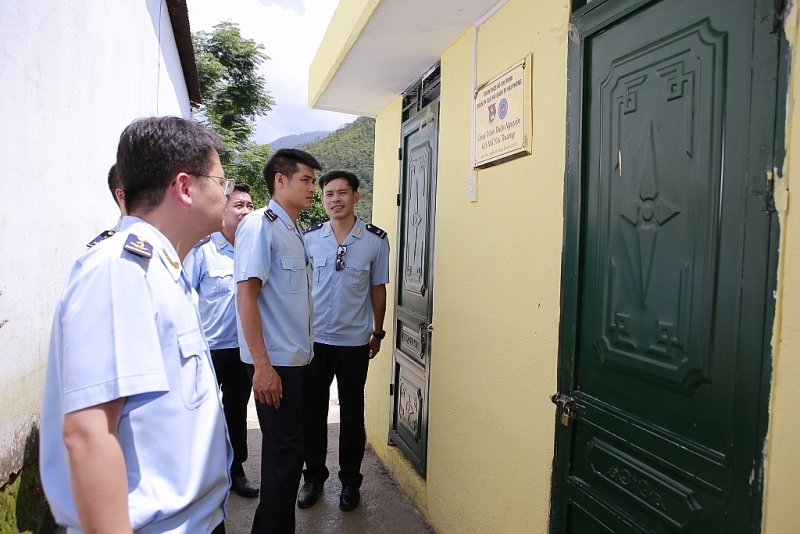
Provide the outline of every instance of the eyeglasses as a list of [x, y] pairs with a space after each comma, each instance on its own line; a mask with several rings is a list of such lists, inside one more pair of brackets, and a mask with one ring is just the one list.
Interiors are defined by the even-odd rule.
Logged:
[[[195, 174], [195, 176], [202, 177], [211, 178], [215, 180], [222, 189], [224, 194], [226, 196], [232, 193], [234, 189], [235, 184], [235, 180], [230, 178], [213, 176], [200, 174]], [[222, 182], [217, 181], [222, 179]]]
[[344, 270], [345, 266], [345, 262], [343, 258], [347, 251], [347, 245], [339, 245], [337, 250], [337, 254], [335, 266], [335, 271], [340, 271]]

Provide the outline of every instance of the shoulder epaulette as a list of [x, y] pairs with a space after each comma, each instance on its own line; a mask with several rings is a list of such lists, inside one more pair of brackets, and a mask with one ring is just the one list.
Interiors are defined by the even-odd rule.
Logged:
[[270, 221], [274, 221], [278, 219], [278, 215], [273, 211], [269, 209], [268, 209], [266, 210], [265, 211], [265, 215]]
[[195, 248], [197, 248], [201, 246], [210, 241], [211, 237], [210, 235], [201, 239], [194, 247]]
[[148, 259], [152, 258], [153, 252], [153, 246], [145, 241], [147, 240], [133, 234], [130, 234], [124, 246], [124, 249], [134, 254]]
[[315, 231], [323, 227], [324, 225], [324, 223], [318, 223], [311, 226], [305, 230], [305, 233], [307, 233]]
[[371, 224], [367, 224], [366, 227], [367, 231], [368, 231], [374, 234], [383, 239], [386, 238], [387, 234], [385, 231], [380, 228], [376, 226]]
[[99, 235], [87, 244], [87, 248], [90, 248], [110, 237], [115, 234], [115, 230], [106, 230]]

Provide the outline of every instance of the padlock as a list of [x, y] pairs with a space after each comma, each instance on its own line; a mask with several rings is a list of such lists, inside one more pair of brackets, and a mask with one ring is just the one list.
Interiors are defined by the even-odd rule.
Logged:
[[569, 427], [571, 422], [571, 416], [565, 408], [561, 416], [561, 424], [564, 426]]

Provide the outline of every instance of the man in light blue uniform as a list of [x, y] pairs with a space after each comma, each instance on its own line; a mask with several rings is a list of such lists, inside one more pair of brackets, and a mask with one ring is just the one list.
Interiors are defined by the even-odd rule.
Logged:
[[223, 229], [202, 239], [184, 260], [185, 271], [199, 297], [199, 308], [216, 375], [222, 394], [222, 401], [229, 435], [234, 455], [230, 472], [233, 491], [241, 496], [250, 498], [258, 496], [258, 487], [247, 478], [242, 465], [248, 458], [247, 439], [247, 405], [249, 401], [251, 388], [250, 378], [245, 364], [241, 361], [237, 333], [233, 278], [235, 233], [241, 220], [254, 209], [248, 184], [236, 182], [233, 192], [228, 195]]
[[383, 327], [386, 304], [386, 284], [389, 280], [389, 247], [385, 232], [373, 225], [364, 223], [355, 216], [354, 207], [359, 201], [359, 180], [354, 174], [344, 171], [331, 171], [320, 179], [323, 205], [330, 218], [329, 222], [312, 226], [306, 233], [306, 240], [314, 265], [314, 358], [312, 365], [314, 376], [314, 391], [310, 418], [305, 423], [305, 483], [298, 496], [298, 506], [303, 509], [314, 505], [329, 475], [326, 465], [329, 392], [333, 377], [337, 378], [340, 408], [339, 477], [342, 485], [339, 506], [342, 511], [353, 511], [360, 503], [360, 487], [363, 479], [360, 470], [365, 448], [364, 407], [364, 390], [370, 360], [378, 353], [385, 334]]
[[295, 532], [294, 503], [303, 463], [303, 419], [309, 406], [311, 373], [308, 367], [312, 359], [311, 316], [312, 311], [311, 288], [312, 268], [302, 232], [296, 224], [300, 211], [311, 206], [315, 190], [315, 170], [321, 167], [311, 155], [297, 149], [283, 149], [276, 152], [265, 166], [264, 179], [272, 199], [267, 207], [246, 216], [237, 229], [234, 274], [237, 285], [237, 320], [242, 361], [248, 363], [262, 435], [262, 474], [260, 502], [255, 514], [252, 534], [290, 534]]
[[84, 253], [71, 268], [55, 310], [47, 367], [41, 427], [40, 465], [43, 488], [56, 520], [70, 534], [87, 532], [216, 534], [225, 532], [223, 521], [229, 484], [228, 471], [232, 457], [212, 365], [197, 308], [197, 297], [179, 263], [199, 238], [222, 227], [226, 189], [234, 185], [225, 179], [217, 151], [223, 146], [219, 138], [195, 122], [172, 116], [136, 120], [121, 133], [116, 167], [124, 188], [128, 213], [119, 232]]

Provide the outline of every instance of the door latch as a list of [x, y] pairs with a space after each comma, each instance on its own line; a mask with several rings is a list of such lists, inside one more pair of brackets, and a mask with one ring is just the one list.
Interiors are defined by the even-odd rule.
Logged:
[[572, 397], [559, 393], [555, 393], [550, 398], [553, 403], [562, 409], [561, 418], [561, 424], [568, 427], [570, 426], [572, 419], [577, 419], [578, 413], [578, 406], [576, 400]]

